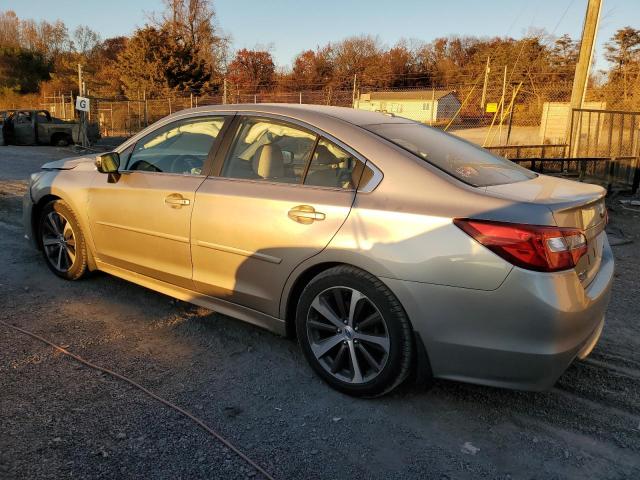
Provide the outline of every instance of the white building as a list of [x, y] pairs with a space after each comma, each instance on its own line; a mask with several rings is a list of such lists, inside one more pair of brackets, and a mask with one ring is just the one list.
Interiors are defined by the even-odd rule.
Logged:
[[412, 91], [382, 91], [359, 94], [354, 103], [354, 108], [363, 110], [387, 113], [425, 123], [430, 125], [451, 120], [462, 104], [453, 90], [414, 90]]

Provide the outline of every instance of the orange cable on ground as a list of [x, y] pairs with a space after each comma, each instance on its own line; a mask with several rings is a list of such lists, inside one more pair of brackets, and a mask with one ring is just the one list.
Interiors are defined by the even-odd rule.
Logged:
[[189, 412], [154, 393], [136, 382], [122, 375], [107, 368], [96, 365], [92, 363], [56, 344], [36, 334], [1, 320], [0, 324], [38, 340], [50, 346], [55, 350], [93, 369], [101, 371], [130, 384], [165, 405], [178, 412], [194, 422], [204, 430], [210, 434], [235, 453], [248, 464], [262, 474], [269, 480], [275, 480], [272, 476], [233, 445], [227, 440], [201, 420]]

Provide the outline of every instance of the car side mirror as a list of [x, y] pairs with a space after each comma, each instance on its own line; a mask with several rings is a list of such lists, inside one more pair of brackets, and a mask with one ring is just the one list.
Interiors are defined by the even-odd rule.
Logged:
[[110, 152], [100, 155], [98, 155], [95, 160], [95, 165], [97, 169], [100, 173], [108, 174], [108, 183], [115, 183], [120, 179], [120, 174], [118, 171], [120, 164], [120, 158], [118, 152]]
[[110, 152], [100, 155], [98, 155], [95, 160], [95, 165], [97, 169], [100, 173], [109, 174], [117, 173], [120, 165], [120, 160], [118, 152]]

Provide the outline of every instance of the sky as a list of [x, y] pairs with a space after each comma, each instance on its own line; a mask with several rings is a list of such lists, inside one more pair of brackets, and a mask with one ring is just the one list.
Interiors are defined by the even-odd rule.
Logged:
[[[566, 33], [578, 39], [582, 28], [587, 0], [456, 0], [446, 1], [424, 0], [214, 0], [218, 26], [231, 37], [233, 49], [262, 47], [269, 49], [277, 65], [289, 66], [297, 53], [305, 49], [312, 49], [349, 36], [364, 34], [377, 35], [383, 44], [392, 45], [401, 38], [429, 41], [438, 37], [450, 35], [501, 36], [521, 37], [531, 28], [543, 28], [557, 36]], [[62, 19], [71, 30], [82, 23], [101, 33], [102, 38], [120, 35], [128, 35], [147, 21], [151, 13], [162, 11], [163, 0], [0, 0], [0, 10], [13, 9], [20, 18], [44, 19], [50, 21]], [[603, 5], [596, 50], [596, 69], [607, 68], [603, 55], [603, 45], [618, 28], [629, 25], [640, 29], [640, 0], [603, 0]]]

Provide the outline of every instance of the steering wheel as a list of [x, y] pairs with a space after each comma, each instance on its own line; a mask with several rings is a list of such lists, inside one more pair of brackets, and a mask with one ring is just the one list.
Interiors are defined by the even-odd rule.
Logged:
[[194, 169], [202, 170], [203, 163], [202, 159], [195, 155], [189, 154], [184, 155], [180, 155], [173, 159], [170, 166], [170, 171], [173, 173], [187, 173], [191, 174]]

